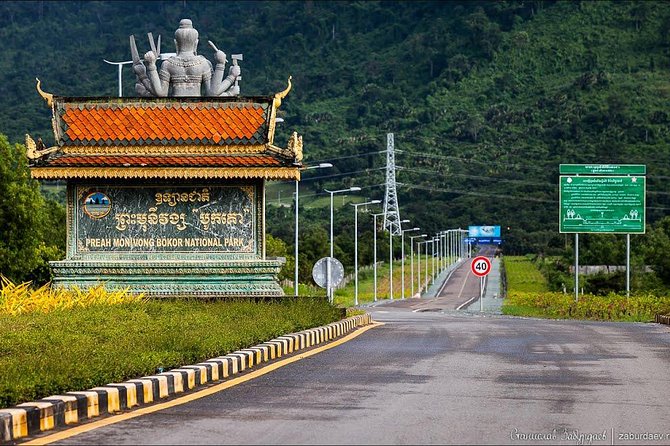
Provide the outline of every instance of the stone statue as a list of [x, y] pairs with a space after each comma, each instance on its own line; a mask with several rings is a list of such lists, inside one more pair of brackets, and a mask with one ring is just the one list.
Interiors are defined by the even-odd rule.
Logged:
[[209, 44], [215, 51], [216, 68], [212, 70], [212, 64], [203, 56], [197, 55], [198, 31], [193, 27], [191, 19], [181, 19], [179, 27], [175, 33], [176, 54], [164, 60], [161, 65], [159, 70], [156, 64], [161, 57], [160, 52], [160, 35], [156, 46], [150, 32], [149, 38], [152, 49], [144, 55], [144, 62], [140, 59], [133, 35], [129, 37], [133, 62], [133, 69], [137, 77], [136, 92], [141, 96], [163, 97], [168, 96], [182, 97], [187, 96], [230, 96], [239, 95], [239, 83], [241, 71], [237, 61], [242, 59], [242, 55], [232, 55], [233, 62], [228, 72], [228, 76], [224, 78], [225, 65], [227, 61], [225, 52], [221, 51], [209, 40]]

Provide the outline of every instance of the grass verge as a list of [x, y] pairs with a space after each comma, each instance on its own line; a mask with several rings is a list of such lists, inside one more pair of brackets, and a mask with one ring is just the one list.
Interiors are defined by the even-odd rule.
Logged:
[[598, 320], [638, 322], [652, 322], [657, 314], [670, 314], [670, 297], [659, 297], [651, 295], [636, 295], [629, 298], [614, 293], [606, 296], [582, 295], [576, 303], [573, 295], [554, 292], [510, 292], [503, 305], [503, 314], [520, 316], [550, 318]]
[[649, 294], [634, 295], [629, 298], [615, 294], [611, 294], [604, 296], [582, 295], [576, 303], [573, 295], [556, 292], [549, 292], [546, 280], [533, 262], [525, 257], [513, 257], [509, 256], [504, 258], [504, 263], [507, 276], [508, 295], [503, 304], [502, 310], [503, 314], [519, 316], [549, 318], [598, 320], [638, 322], [650, 322], [654, 320], [656, 314], [670, 314], [670, 296], [659, 297]]
[[95, 305], [57, 310], [46, 313], [38, 311], [14, 315], [0, 313], [0, 407], [6, 407], [69, 391], [81, 390], [147, 375], [160, 371], [195, 363], [259, 343], [284, 334], [326, 324], [341, 319], [341, 310], [329, 305], [323, 298], [284, 298], [270, 301], [258, 302], [243, 300], [208, 302], [197, 300], [154, 300], [114, 305]]

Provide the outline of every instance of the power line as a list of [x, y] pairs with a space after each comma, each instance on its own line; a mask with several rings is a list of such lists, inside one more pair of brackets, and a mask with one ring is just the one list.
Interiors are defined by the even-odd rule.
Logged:
[[376, 151], [357, 154], [338, 157], [331, 158], [327, 158], [316, 161], [309, 160], [310, 163], [316, 164], [324, 162], [328, 162], [340, 160], [344, 159], [357, 158], [363, 157], [365, 156], [377, 154], [384, 153], [387, 151], [385, 150], [379, 150], [381, 151]]
[[302, 179], [299, 181], [313, 181], [313, 180], [329, 178], [342, 176], [347, 175], [351, 175], [361, 173], [368, 173], [374, 171], [380, 170], [384, 170], [386, 167], [380, 167], [378, 168], [372, 168], [366, 169], [350, 172], [346, 172], [335, 174], [318, 176]]
[[[315, 192], [317, 193], [307, 194], [301, 193], [300, 196], [301, 200], [306, 197], [329, 196], [329, 193], [325, 192]], [[366, 189], [370, 189], [385, 186], [386, 183], [380, 183], [380, 184], [361, 186], [361, 190]], [[266, 199], [266, 203], [279, 202], [281, 198], [273, 198], [271, 199]], [[291, 194], [292, 198], [295, 194], [294, 192]], [[293, 198], [290, 199], [293, 200]], [[355, 194], [350, 194], [353, 195]]]
[[488, 197], [498, 198], [505, 199], [515, 199], [519, 200], [536, 202], [549, 203], [558, 203], [558, 200], [549, 200], [541, 199], [537, 198], [495, 194], [466, 191], [452, 189], [448, 189], [438, 188], [416, 185], [408, 185], [407, 188], [410, 189], [418, 189], [436, 192], [452, 193], [462, 195], [468, 195]]
[[[517, 184], [541, 186], [545, 187], [552, 186], [558, 186], [553, 183], [543, 183], [533, 182], [521, 180], [516, 180], [493, 177], [489, 176], [474, 175], [455, 173], [448, 172], [450, 173], [442, 173], [451, 177], [459, 177], [482, 180], [489, 181], [497, 181]], [[417, 168], [408, 168], [404, 167], [400, 170], [405, 171], [419, 173], [436, 173], [434, 170]]]

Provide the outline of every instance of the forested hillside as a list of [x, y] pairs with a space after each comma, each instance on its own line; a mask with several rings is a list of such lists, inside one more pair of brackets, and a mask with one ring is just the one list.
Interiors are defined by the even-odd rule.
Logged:
[[[398, 151], [401, 215], [428, 232], [473, 224], [501, 224], [508, 252], [543, 252], [564, 247], [565, 237], [558, 235], [558, 163], [643, 163], [648, 165], [648, 223], [667, 215], [670, 205], [670, 109], [670, 5], [662, 1], [525, 1], [347, 2], [327, 1], [275, 2], [196, 2], [187, 0], [146, 2], [3, 2], [0, 6], [5, 25], [0, 34], [4, 46], [0, 54], [0, 130], [13, 142], [21, 142], [25, 132], [51, 140], [50, 112], [35, 91], [35, 77], [40, 77], [44, 90], [64, 96], [115, 96], [117, 89], [117, 68], [102, 62], [129, 60], [128, 35], [135, 34], [141, 51], [149, 50], [146, 32], [163, 35], [163, 52], [173, 51], [172, 36], [180, 18], [190, 17], [200, 33], [200, 52], [211, 58], [208, 39], [229, 54], [244, 53], [242, 91], [244, 95], [272, 94], [284, 88], [288, 75], [293, 75], [294, 88], [283, 104], [279, 143], [294, 129], [304, 135], [306, 162], [332, 161], [335, 167], [325, 178], [304, 181], [318, 194], [324, 187], [361, 186], [367, 197], [382, 198], [385, 133], [393, 131]], [[270, 211], [270, 230], [289, 242], [292, 232], [281, 223], [288, 208]], [[134, 78], [129, 67], [124, 70], [124, 95], [133, 95]], [[317, 227], [327, 220], [324, 211], [304, 214]], [[352, 215], [341, 216], [340, 228], [350, 228]], [[352, 242], [344, 232], [338, 240], [342, 248]]]

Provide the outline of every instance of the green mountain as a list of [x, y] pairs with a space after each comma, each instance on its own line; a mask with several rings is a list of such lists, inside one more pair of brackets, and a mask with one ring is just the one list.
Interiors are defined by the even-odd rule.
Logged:
[[[295, 85], [281, 108], [284, 123], [279, 126], [279, 144], [294, 130], [304, 135], [306, 162], [331, 161], [336, 166], [327, 173], [308, 172], [302, 187], [303, 194], [323, 194], [323, 189], [360, 185], [367, 198], [383, 198], [386, 133], [395, 133], [401, 215], [429, 233], [448, 228], [482, 224], [501, 224], [508, 253], [547, 251], [563, 248], [566, 239], [558, 233], [558, 163], [642, 163], [648, 166], [648, 222], [656, 221], [670, 210], [670, 190], [664, 185], [670, 174], [670, 5], [662, 1], [492, 1], [382, 2], [378, 1], [224, 2], [182, 1], [142, 2], [100, 1], [88, 2], [3, 2], [0, 7], [6, 25], [0, 32], [4, 47], [0, 55], [0, 132], [20, 143], [25, 132], [51, 140], [50, 112], [35, 91], [35, 76], [40, 77], [44, 90], [63, 96], [115, 96], [117, 89], [117, 70], [102, 60], [129, 61], [128, 35], [135, 34], [141, 51], [149, 49], [146, 32], [163, 35], [163, 52], [173, 51], [171, 38], [180, 18], [190, 17], [200, 33], [200, 51], [209, 57], [208, 39], [228, 53], [244, 53], [242, 91], [244, 95], [267, 95], [283, 89], [290, 74]], [[269, 209], [269, 230], [290, 243], [293, 230], [281, 222], [290, 220], [290, 208]], [[338, 246], [344, 253], [352, 243], [353, 211], [338, 213]], [[328, 218], [326, 207], [305, 211], [305, 223], [323, 227]], [[127, 66], [123, 74], [124, 95], [133, 96], [134, 77]]]

